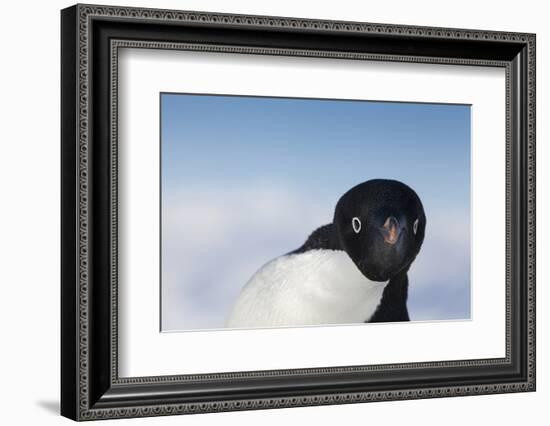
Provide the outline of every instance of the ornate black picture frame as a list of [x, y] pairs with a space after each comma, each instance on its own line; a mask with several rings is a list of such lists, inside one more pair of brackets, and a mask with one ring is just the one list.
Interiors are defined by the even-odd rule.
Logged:
[[[535, 391], [535, 34], [345, 22], [85, 5], [76, 5], [61, 12], [62, 86], [61, 188], [62, 192], [61, 373], [61, 414], [75, 420], [84, 420], [255, 409], [527, 391]], [[292, 370], [280, 370], [194, 375], [124, 378], [118, 377], [117, 278], [117, 52], [120, 47], [191, 50], [351, 59], [502, 67], [506, 72], [506, 207], [506, 354], [505, 358], [403, 364], [369, 365]]]

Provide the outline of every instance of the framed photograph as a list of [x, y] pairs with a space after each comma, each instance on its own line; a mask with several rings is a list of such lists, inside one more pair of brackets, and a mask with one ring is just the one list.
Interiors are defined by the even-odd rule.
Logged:
[[535, 34], [85, 5], [77, 5], [61, 11], [62, 87], [62, 152], [61, 413], [74, 420], [133, 417], [514, 392], [535, 391]]

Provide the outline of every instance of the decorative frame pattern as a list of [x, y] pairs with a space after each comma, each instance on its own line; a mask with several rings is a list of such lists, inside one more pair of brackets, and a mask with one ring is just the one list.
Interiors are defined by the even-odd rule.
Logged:
[[[64, 119], [75, 120], [63, 127], [63, 177], [74, 178], [72, 183], [63, 182], [63, 211], [66, 216], [74, 214], [74, 223], [64, 225], [62, 239], [63, 275], [62, 290], [62, 414], [80, 420], [299, 406], [511, 392], [535, 391], [535, 35], [531, 34], [331, 21], [81, 5], [63, 11], [62, 32], [63, 72], [71, 77], [64, 84], [62, 96]], [[506, 357], [502, 359], [464, 360], [459, 361], [253, 372], [135, 378], [119, 378], [117, 364], [117, 125], [117, 88], [118, 50], [122, 47], [216, 51], [247, 54], [314, 56], [332, 58], [493, 66], [506, 68], [506, 147], [506, 202]], [[94, 45], [94, 22], [109, 22], [112, 29], [117, 23], [132, 22], [147, 25], [215, 26], [225, 28], [286, 31], [297, 36], [306, 31], [329, 34], [349, 34], [399, 40], [465, 43], [469, 46], [506, 46], [500, 57], [416, 56], [390, 53], [231, 45], [160, 40], [156, 41], [125, 38], [108, 38], [109, 64], [99, 64], [107, 69], [108, 79], [93, 76], [95, 55], [102, 41], [98, 38]], [[283, 377], [325, 376], [408, 369], [446, 369], [455, 367], [512, 366], [518, 361], [512, 349], [520, 350], [526, 357], [517, 379], [504, 382], [480, 382], [476, 384], [417, 387], [399, 387], [395, 389], [322, 392], [241, 398], [231, 395], [205, 401], [171, 400], [153, 396], [159, 387], [185, 383], [204, 383], [212, 386], [231, 379], [259, 379]], [[102, 157], [93, 144], [95, 136], [92, 119], [98, 94], [109, 97], [109, 163], [101, 170], [108, 173], [108, 194], [94, 192], [103, 182], [89, 159]], [[94, 294], [98, 273], [94, 268], [94, 253], [99, 253], [98, 239], [102, 242], [101, 250], [109, 252], [108, 293]], [[109, 235], [108, 242], [95, 236], [93, 223], [104, 224], [105, 219], [95, 219], [100, 208], [107, 208]], [[102, 316], [100, 329], [97, 312], [91, 309], [92, 300], [108, 305], [107, 316]], [[512, 281], [522, 285], [522, 313], [512, 309], [512, 300], [518, 299], [518, 289], [512, 287]], [[131, 393], [136, 386], [151, 388], [151, 399], [139, 399]], [[515, 272], [511, 257], [517, 255], [522, 258], [524, 270]], [[95, 344], [107, 341], [108, 352], [95, 353]], [[515, 329], [519, 316], [525, 319], [525, 329]], [[98, 202], [105, 195], [109, 196], [105, 205]], [[524, 129], [512, 120], [517, 116]], [[514, 140], [518, 141], [517, 153], [512, 146]], [[515, 207], [524, 212], [524, 217], [516, 212]], [[514, 339], [523, 341], [519, 349]]]

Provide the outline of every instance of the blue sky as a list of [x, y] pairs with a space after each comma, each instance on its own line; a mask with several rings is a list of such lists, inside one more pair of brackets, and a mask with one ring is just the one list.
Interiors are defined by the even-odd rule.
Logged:
[[427, 214], [427, 233], [423, 248], [410, 273], [409, 308], [412, 320], [469, 319], [470, 310], [470, 107], [465, 105], [430, 104], [172, 94], [161, 94], [162, 213], [162, 330], [221, 327], [240, 289], [259, 267], [273, 258], [298, 247], [312, 230], [331, 221], [335, 203], [344, 192], [358, 183], [374, 178], [388, 178], [400, 180], [414, 188], [422, 200]]

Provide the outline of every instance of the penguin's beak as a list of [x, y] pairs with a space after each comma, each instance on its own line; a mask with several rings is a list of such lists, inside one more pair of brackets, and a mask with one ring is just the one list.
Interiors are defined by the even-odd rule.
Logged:
[[391, 245], [395, 245], [399, 239], [401, 231], [398, 220], [393, 216], [389, 216], [385, 221], [383, 227], [379, 228], [382, 235], [386, 243]]

